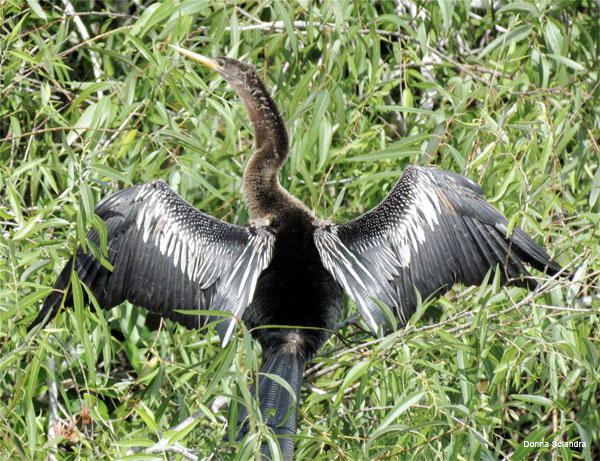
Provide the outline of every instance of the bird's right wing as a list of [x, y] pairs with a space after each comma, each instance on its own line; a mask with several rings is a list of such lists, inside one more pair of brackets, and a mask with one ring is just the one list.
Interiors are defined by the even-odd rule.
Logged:
[[[108, 260], [113, 267], [112, 272], [106, 268], [89, 252], [78, 249], [75, 259], [75, 270], [80, 278], [91, 290], [101, 306], [108, 309], [126, 300], [176, 321], [189, 328], [197, 328], [205, 324], [209, 316], [177, 312], [189, 310], [220, 310], [233, 316], [216, 325], [224, 346], [231, 338], [236, 324], [251, 301], [259, 275], [268, 264], [272, 256], [274, 236], [267, 228], [243, 227], [229, 224], [200, 212], [171, 190], [163, 180], [156, 180], [116, 192], [98, 203], [94, 212], [106, 223]], [[58, 311], [70, 278], [72, 259], [60, 274], [53, 291], [45, 301], [40, 313], [30, 328], [40, 323], [47, 323]], [[100, 247], [100, 240], [96, 231], [91, 231], [87, 238]]]
[[467, 285], [479, 285], [489, 270], [499, 266], [502, 283], [531, 286], [535, 284], [531, 279], [522, 279], [519, 275], [529, 275], [523, 264], [527, 263], [539, 270], [555, 273], [561, 269], [538, 245], [521, 230], [515, 227], [508, 237], [508, 220], [485, 200], [482, 189], [476, 183], [460, 175], [435, 168], [409, 166], [388, 195], [377, 207], [346, 223], [316, 227], [314, 238], [324, 266], [343, 287], [356, 304], [369, 326], [375, 331], [386, 321], [383, 312], [373, 298], [380, 300], [392, 309], [402, 324], [406, 323], [417, 307], [416, 289], [424, 300], [432, 295], [440, 296], [458, 282]]

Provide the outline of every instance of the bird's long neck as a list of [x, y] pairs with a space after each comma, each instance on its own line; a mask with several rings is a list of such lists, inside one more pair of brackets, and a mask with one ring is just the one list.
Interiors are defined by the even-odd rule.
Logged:
[[243, 102], [254, 129], [255, 150], [246, 167], [244, 174], [242, 191], [245, 197], [251, 220], [267, 219], [290, 200], [291, 196], [280, 185], [278, 175], [281, 168], [288, 157], [288, 136], [284, 121], [262, 81], [254, 71], [248, 71], [240, 82], [233, 82], [232, 86]]

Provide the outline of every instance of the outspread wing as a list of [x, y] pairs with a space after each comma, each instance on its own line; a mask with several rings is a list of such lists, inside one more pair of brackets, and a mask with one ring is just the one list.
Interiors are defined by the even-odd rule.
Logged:
[[463, 176], [435, 168], [408, 166], [391, 192], [377, 207], [349, 222], [317, 228], [314, 239], [324, 265], [357, 305], [362, 315], [374, 331], [385, 322], [384, 314], [373, 298], [378, 299], [393, 309], [403, 325], [415, 311], [417, 303], [416, 288], [424, 300], [432, 295], [440, 296], [458, 282], [467, 285], [479, 285], [490, 268], [500, 267], [502, 283], [533, 287], [536, 283], [530, 278], [520, 278], [529, 274], [523, 263], [553, 274], [561, 269], [534, 241], [516, 227], [507, 239], [507, 219], [485, 200], [481, 187]]
[[[113, 272], [107, 269], [90, 253], [79, 248], [75, 260], [75, 269], [79, 277], [91, 290], [101, 306], [108, 309], [126, 300], [176, 321], [189, 328], [198, 328], [208, 321], [207, 316], [184, 314], [177, 310], [220, 310], [234, 315], [217, 325], [223, 345], [228, 342], [239, 319], [252, 299], [258, 276], [270, 261], [273, 249], [274, 235], [265, 228], [243, 227], [229, 224], [200, 212], [168, 187], [163, 180], [155, 180], [111, 194], [96, 205], [95, 212], [106, 224], [108, 239], [108, 261], [113, 265]], [[30, 327], [47, 322], [57, 313], [70, 277], [72, 265], [71, 260], [59, 276], [54, 290], [46, 300], [39, 315]], [[99, 236], [94, 230], [87, 237], [99, 247]]]

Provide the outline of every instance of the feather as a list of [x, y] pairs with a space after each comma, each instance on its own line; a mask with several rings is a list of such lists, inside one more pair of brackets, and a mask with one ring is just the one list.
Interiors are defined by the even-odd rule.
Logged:
[[[97, 204], [95, 211], [107, 224], [109, 261], [115, 269], [111, 274], [91, 253], [78, 250], [76, 269], [79, 277], [96, 293], [107, 293], [99, 301], [107, 310], [125, 299], [193, 328], [205, 322], [204, 318], [178, 314], [176, 310], [223, 308], [240, 318], [248, 304], [259, 274], [268, 264], [272, 255], [274, 235], [265, 229], [235, 226], [213, 218], [195, 209], [169, 188], [165, 182], [159, 180], [134, 186], [110, 195]], [[48, 296], [39, 315], [31, 326], [48, 322], [57, 313], [62, 297]], [[56, 284], [63, 291], [69, 282], [66, 273]], [[99, 236], [92, 230], [87, 237], [99, 246]], [[207, 303], [218, 299], [222, 305], [212, 306]], [[225, 287], [219, 280], [229, 280]], [[216, 297], [212, 292], [216, 285]], [[232, 336], [230, 332], [224, 342]]]
[[415, 287], [423, 299], [442, 295], [456, 282], [472, 285], [480, 284], [490, 268], [500, 266], [503, 284], [509, 279], [516, 284], [526, 283], [517, 277], [528, 274], [524, 264], [530, 264], [537, 269], [555, 273], [560, 269], [539, 246], [520, 229], [515, 228], [510, 241], [506, 238], [507, 219], [484, 199], [481, 187], [469, 179], [455, 173], [427, 167], [408, 166], [388, 196], [375, 208], [347, 223], [319, 227], [315, 233], [314, 240], [324, 265], [355, 302], [366, 321], [375, 333], [384, 319], [379, 307], [371, 301], [372, 297], [382, 300], [396, 312], [401, 322], [405, 323], [416, 308]]

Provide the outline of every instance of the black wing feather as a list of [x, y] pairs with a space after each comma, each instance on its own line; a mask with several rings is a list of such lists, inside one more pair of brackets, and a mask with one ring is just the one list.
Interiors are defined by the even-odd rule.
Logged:
[[[223, 342], [227, 343], [232, 333], [236, 318], [240, 318], [251, 299], [258, 276], [271, 259], [274, 235], [265, 228], [241, 227], [226, 223], [203, 213], [190, 205], [168, 187], [164, 181], [158, 180], [132, 187], [110, 195], [97, 204], [95, 212], [106, 223], [108, 239], [108, 260], [113, 266], [112, 272], [106, 268], [89, 252], [78, 249], [75, 259], [75, 269], [81, 281], [90, 287], [100, 305], [106, 310], [126, 300], [176, 321], [189, 328], [201, 327], [208, 320], [206, 316], [188, 315], [177, 310], [220, 310], [233, 314], [235, 318], [223, 323], [219, 330]], [[30, 327], [47, 322], [56, 315], [60, 307], [64, 291], [68, 285], [73, 261], [70, 260], [59, 276], [53, 291], [46, 299], [39, 314]], [[99, 235], [92, 230], [87, 237], [100, 248]], [[72, 299], [68, 296], [66, 304], [72, 304]]]
[[[315, 234], [315, 242], [324, 265], [354, 300], [372, 329], [376, 331], [384, 318], [373, 298], [377, 298], [394, 308], [401, 322], [405, 323], [416, 308], [415, 287], [424, 299], [444, 294], [457, 282], [469, 285], [479, 285], [490, 268], [500, 267], [501, 282], [531, 287], [535, 285], [524, 265], [529, 264], [539, 270], [554, 274], [561, 270], [538, 245], [521, 230], [516, 227], [507, 239], [508, 220], [484, 199], [482, 187], [458, 174], [434, 168], [408, 166], [391, 192], [377, 207], [347, 223], [317, 227]], [[366, 289], [356, 289], [357, 285], [366, 286]]]

